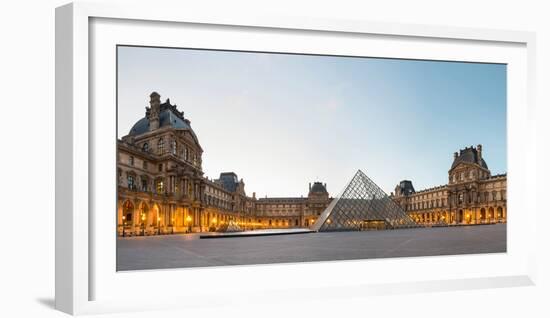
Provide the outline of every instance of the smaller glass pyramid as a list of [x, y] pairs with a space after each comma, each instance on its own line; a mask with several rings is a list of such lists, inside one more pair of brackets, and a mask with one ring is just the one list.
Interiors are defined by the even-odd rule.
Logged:
[[417, 225], [406, 213], [400, 206], [396, 203], [381, 189], [359, 169], [350, 182], [339, 196], [333, 199], [329, 205], [312, 226], [312, 229], [316, 231], [357, 231], [373, 229], [389, 229], [407, 227], [416, 227]]

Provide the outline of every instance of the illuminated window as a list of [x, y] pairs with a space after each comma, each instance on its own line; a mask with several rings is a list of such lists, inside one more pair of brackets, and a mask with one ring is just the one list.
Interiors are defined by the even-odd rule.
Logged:
[[164, 187], [163, 180], [158, 180], [156, 184], [156, 189], [157, 193], [162, 194], [164, 191]]

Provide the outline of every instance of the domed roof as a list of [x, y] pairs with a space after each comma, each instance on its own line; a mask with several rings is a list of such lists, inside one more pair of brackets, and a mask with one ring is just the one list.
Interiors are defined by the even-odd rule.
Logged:
[[310, 190], [310, 193], [324, 193], [322, 194], [328, 193], [326, 189], [325, 185], [324, 185], [320, 182], [314, 182], [314, 183]]
[[451, 171], [453, 169], [461, 163], [470, 163], [477, 164], [486, 169], [488, 169], [488, 167], [484, 159], [479, 157], [481, 157], [482, 156], [478, 156], [478, 150], [473, 147], [467, 147], [469, 148], [462, 149], [461, 148], [460, 153], [454, 160], [451, 167]]
[[[177, 111], [176, 105], [171, 105], [169, 99], [167, 101], [159, 106], [161, 110], [159, 116], [159, 128], [170, 127], [177, 129], [188, 129], [192, 131], [189, 120], [185, 119], [182, 112]], [[129, 135], [135, 136], [149, 132], [150, 123], [149, 116], [146, 116], [137, 121], [130, 130]]]

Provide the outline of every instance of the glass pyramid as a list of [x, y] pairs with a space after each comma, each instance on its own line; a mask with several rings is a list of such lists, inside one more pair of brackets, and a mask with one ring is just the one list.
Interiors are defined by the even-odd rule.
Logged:
[[377, 229], [389, 229], [407, 227], [416, 227], [417, 225], [398, 204], [393, 201], [389, 196], [359, 169], [353, 178], [340, 195], [333, 199], [329, 205], [312, 226], [313, 231], [355, 231]]

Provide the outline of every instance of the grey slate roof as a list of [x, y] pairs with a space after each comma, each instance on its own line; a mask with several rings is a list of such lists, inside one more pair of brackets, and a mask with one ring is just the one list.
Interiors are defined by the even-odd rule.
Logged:
[[237, 175], [233, 172], [225, 172], [220, 174], [220, 178], [218, 179], [226, 190], [231, 192], [235, 192], [239, 181]]
[[481, 162], [479, 162], [477, 154], [479, 153], [478, 152], [475, 148], [471, 147], [467, 147], [469, 148], [461, 149], [459, 155], [453, 162], [451, 167], [451, 171], [453, 169], [461, 163], [472, 163], [481, 165], [483, 168], [488, 169], [488, 167], [484, 159], [482, 158], [481, 157]]
[[406, 195], [408, 195], [416, 192], [413, 186], [412, 181], [408, 180], [402, 180], [399, 185], [400, 188], [402, 193]]
[[[160, 128], [168, 126], [172, 126], [173, 128], [182, 129], [187, 129], [192, 130], [189, 124], [184, 120], [179, 117], [170, 109], [165, 109], [160, 112]], [[149, 131], [149, 119], [145, 117], [137, 122], [131, 129], [129, 135], [139, 135], [145, 133]]]
[[320, 182], [314, 182], [313, 186], [311, 187], [311, 191], [309, 192], [316, 193], [327, 193], [327, 191], [324, 185]]

